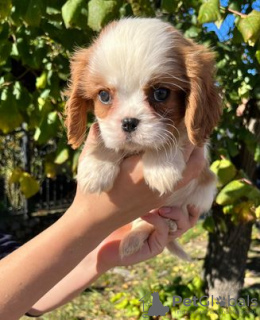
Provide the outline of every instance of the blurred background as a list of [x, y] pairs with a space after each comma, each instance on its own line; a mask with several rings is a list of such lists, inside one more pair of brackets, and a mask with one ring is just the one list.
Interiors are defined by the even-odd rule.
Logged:
[[[73, 199], [79, 150], [74, 151], [67, 144], [63, 115], [65, 102], [62, 93], [66, 87], [69, 75], [69, 57], [79, 47], [88, 46], [92, 40], [106, 24], [113, 20], [130, 16], [156, 17], [169, 22], [182, 31], [185, 36], [212, 49], [216, 54], [217, 73], [215, 82], [220, 89], [223, 102], [223, 117], [211, 140], [212, 170], [219, 176], [218, 193], [212, 210], [204, 216], [195, 228], [187, 233], [181, 240], [194, 259], [192, 263], [181, 262], [165, 253], [146, 263], [130, 268], [112, 270], [72, 303], [59, 310], [41, 317], [45, 319], [137, 319], [144, 317], [143, 303], [138, 300], [151, 291], [159, 291], [161, 301], [170, 307], [170, 313], [159, 319], [260, 319], [260, 240], [258, 220], [260, 216], [260, 44], [260, 1], [194, 0], [179, 1], [175, 0], [131, 0], [127, 1], [93, 0], [0, 0], [0, 222], [0, 230], [9, 232], [22, 242], [31, 238], [56, 220], [65, 210]], [[216, 303], [211, 310], [199, 307], [187, 307], [182, 304], [172, 308], [172, 298], [174, 294], [188, 297], [208, 294], [217, 297], [248, 297], [257, 299], [259, 305], [250, 307], [248, 303], [225, 309]]]

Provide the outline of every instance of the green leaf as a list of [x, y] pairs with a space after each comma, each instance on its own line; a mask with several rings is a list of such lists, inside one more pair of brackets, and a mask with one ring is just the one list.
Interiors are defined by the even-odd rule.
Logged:
[[256, 218], [259, 219], [260, 219], [260, 206], [258, 206], [255, 211]]
[[133, 16], [133, 13], [131, 5], [129, 3], [125, 3], [119, 10], [120, 16], [120, 18]]
[[116, 310], [117, 309], [125, 309], [126, 307], [129, 303], [128, 298], [125, 298], [120, 302], [115, 305]]
[[54, 162], [56, 163], [54, 164], [60, 164], [58, 165], [62, 164], [68, 160], [69, 156], [69, 150], [68, 148], [64, 148], [64, 149], [60, 151], [56, 157]]
[[10, 55], [12, 48], [12, 43], [7, 40], [5, 41], [1, 41], [0, 44], [0, 65], [2, 65], [6, 64], [6, 62]]
[[79, 158], [81, 152], [80, 150], [76, 150], [74, 153], [72, 161], [72, 171], [74, 175], [77, 173], [77, 170]]
[[35, 27], [37, 27], [40, 25], [41, 19], [43, 15], [43, 11], [44, 9], [42, 0], [30, 0], [29, 4], [28, 5], [27, 10], [25, 14], [24, 19], [28, 25]]
[[73, 27], [76, 23], [77, 26], [77, 20], [83, 8], [86, 8], [86, 1], [84, 0], [69, 0], [63, 5], [62, 10], [62, 17], [66, 27], [67, 28]]
[[36, 179], [32, 177], [29, 173], [25, 172], [23, 172], [19, 181], [20, 183], [20, 187], [22, 192], [26, 198], [29, 198], [36, 194], [40, 189], [39, 183], [38, 183]]
[[16, 128], [21, 125], [23, 119], [21, 115], [18, 110], [17, 103], [13, 94], [12, 88], [8, 88], [3, 90], [1, 95], [0, 110], [0, 130], [1, 130], [6, 134], [12, 131]]
[[57, 166], [54, 162], [50, 162], [46, 161], [44, 163], [44, 170], [45, 174], [48, 178], [53, 179], [56, 177], [57, 173]]
[[46, 116], [48, 117], [44, 117], [44, 118], [40, 125], [36, 130], [34, 135], [34, 139], [37, 143], [41, 144], [46, 143], [49, 139], [54, 138], [57, 136], [58, 127], [59, 123], [58, 115], [56, 111], [53, 111]]
[[12, 1], [10, 0], [0, 0], [0, 21], [3, 20], [10, 14], [12, 6]]
[[22, 175], [23, 171], [19, 168], [15, 168], [15, 170], [14, 168], [9, 179], [9, 183], [18, 183]]
[[256, 51], [255, 55], [258, 62], [260, 65], [260, 49], [256, 50]]
[[248, 194], [251, 192], [253, 187], [244, 181], [239, 180], [235, 180], [233, 181], [232, 181], [228, 184], [221, 190], [217, 196], [216, 201], [217, 204], [224, 206], [228, 205], [233, 204], [238, 200], [242, 200], [243, 198], [247, 199]]
[[200, 29], [194, 26], [191, 27], [185, 31], [184, 35], [189, 38], [196, 38], [199, 34]]
[[239, 5], [237, 2], [238, 1], [231, 1], [230, 3], [229, 1], [229, 5], [228, 8], [233, 10], [238, 11], [240, 10], [240, 6]]
[[254, 161], [258, 162], [259, 164], [260, 162], [260, 145], [258, 144], [257, 144], [254, 155]]
[[235, 167], [232, 163], [232, 162], [226, 159], [220, 159], [222, 160], [217, 160], [213, 162], [210, 168], [217, 176], [218, 178], [218, 182], [217, 186], [220, 187], [224, 186], [234, 178], [237, 172], [236, 168]]
[[203, 228], [209, 232], [212, 233], [214, 233], [215, 229], [215, 223], [213, 217], [209, 216], [207, 216], [203, 223]]
[[176, 9], [178, 6], [178, 2], [174, 0], [162, 0], [161, 3], [161, 9], [169, 13], [174, 13]]
[[90, 0], [88, 4], [88, 25], [92, 30], [96, 31], [100, 31], [103, 26], [111, 20], [112, 20], [118, 17], [118, 10], [121, 5], [121, 1], [99, 0]]
[[45, 70], [40, 76], [36, 78], [36, 88], [39, 89], [44, 89], [46, 87], [47, 81], [47, 73]]
[[260, 35], [260, 12], [255, 10], [252, 10], [250, 14], [249, 14], [245, 17], [241, 17], [237, 25], [238, 29], [241, 33], [245, 42], [247, 42], [249, 45], [254, 46]]
[[224, 314], [221, 314], [219, 319], [222, 320], [232, 320], [232, 319], [231, 315], [227, 313], [226, 314], [222, 313]]
[[254, 205], [252, 201], [246, 201], [234, 206], [233, 210], [233, 214], [236, 216], [236, 220], [243, 223], [255, 220], [256, 216], [255, 214]]
[[210, 0], [201, 5], [201, 6], [199, 10], [198, 19], [199, 23], [202, 24], [209, 22], [213, 22], [219, 20], [220, 18], [219, 4], [219, 0]]

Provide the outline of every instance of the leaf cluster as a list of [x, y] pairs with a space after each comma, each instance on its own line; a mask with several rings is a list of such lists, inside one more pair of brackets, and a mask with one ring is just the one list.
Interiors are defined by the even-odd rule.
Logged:
[[[252, 1], [230, 1], [227, 7], [222, 7], [218, 0], [199, 1], [189, 0], [185, 1], [169, 0], [131, 0], [125, 1], [101, 0], [0, 0], [0, 133], [3, 139], [23, 128], [28, 134], [33, 147], [38, 149], [44, 165], [44, 175], [51, 178], [62, 172], [75, 175], [79, 151], [73, 151], [68, 147], [63, 122], [64, 101], [62, 94], [69, 77], [69, 56], [78, 47], [87, 46], [102, 28], [110, 21], [124, 17], [133, 16], [158, 17], [173, 24], [177, 28], [183, 31], [184, 35], [212, 48], [216, 52], [217, 68], [217, 85], [223, 98], [224, 111], [221, 123], [213, 136], [213, 157], [217, 159], [221, 155], [234, 159], [239, 170], [244, 166], [240, 158], [244, 147], [254, 156], [254, 165], [260, 161], [259, 138], [252, 123], [259, 121], [260, 105], [259, 69], [260, 49], [260, 12], [252, 9]], [[236, 20], [229, 32], [229, 37], [225, 42], [221, 42], [214, 31], [209, 31], [208, 22], [219, 30], [229, 15]], [[31, 167], [37, 162], [32, 154]], [[1, 162], [7, 163], [6, 158], [0, 155]]]

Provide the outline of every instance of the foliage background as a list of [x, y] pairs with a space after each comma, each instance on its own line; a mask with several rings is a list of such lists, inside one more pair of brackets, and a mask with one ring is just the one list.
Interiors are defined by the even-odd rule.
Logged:
[[[260, 63], [260, 1], [226, 1], [210, 0], [206, 1], [148, 0], [111, 1], [107, 0], [0, 0], [0, 165], [0, 173], [7, 183], [8, 196], [13, 205], [19, 205], [24, 196], [29, 198], [39, 191], [41, 183], [45, 178], [54, 179], [60, 174], [65, 174], [71, 177], [75, 176], [79, 151], [73, 151], [68, 147], [63, 122], [64, 99], [61, 94], [66, 85], [69, 75], [69, 56], [78, 47], [87, 46], [97, 34], [109, 21], [129, 16], [158, 17], [171, 23], [188, 37], [211, 48], [216, 52], [217, 70], [217, 83], [220, 88], [224, 107], [222, 120], [212, 137], [212, 157], [215, 161], [212, 168], [219, 176], [219, 193], [216, 201], [224, 215], [229, 216], [233, 224], [244, 224], [256, 221], [260, 217], [259, 175], [260, 149], [260, 81], [259, 77]], [[216, 232], [217, 222], [210, 216], [204, 223], [205, 228], [212, 233]], [[21, 157], [24, 136], [30, 142], [27, 157]], [[227, 232], [228, 226], [222, 216], [218, 222], [223, 232]]]
[[[214, 0], [206, 1], [178, 1], [170, 0], [154, 1], [144, 0], [140, 1], [70, 0], [34, 0], [0, 0], [0, 7], [0, 82], [1, 96], [0, 111], [1, 153], [2, 167], [10, 182], [19, 184], [24, 195], [28, 198], [38, 191], [39, 186], [33, 175], [39, 182], [42, 178], [37, 171], [37, 162], [44, 162], [44, 175], [53, 179], [59, 172], [67, 172], [71, 175], [75, 175], [78, 156], [78, 152], [73, 152], [67, 145], [62, 115], [64, 107], [64, 100], [61, 94], [67, 82], [69, 73], [69, 56], [78, 47], [87, 46], [93, 38], [109, 21], [129, 16], [157, 16], [172, 23], [187, 36], [212, 48], [217, 53], [218, 83], [221, 88], [225, 107], [221, 125], [213, 138], [214, 144], [214, 159], [224, 156], [234, 162], [239, 170], [241, 166], [240, 151], [244, 146], [253, 156], [253, 168], [260, 159], [259, 137], [245, 125], [246, 120], [259, 117], [259, 98], [260, 94], [259, 79], [260, 43], [259, 39], [260, 29], [260, 14], [257, 10], [257, 1], [239, 1], [231, 2]], [[32, 143], [31, 150], [35, 147], [39, 150], [38, 156], [32, 153], [29, 166], [10, 162], [9, 149], [15, 149], [15, 145], [7, 142], [6, 135], [16, 132], [27, 132]], [[226, 35], [226, 41], [219, 41], [217, 33], [221, 33]], [[232, 16], [234, 20], [230, 24], [228, 31], [227, 22]]]

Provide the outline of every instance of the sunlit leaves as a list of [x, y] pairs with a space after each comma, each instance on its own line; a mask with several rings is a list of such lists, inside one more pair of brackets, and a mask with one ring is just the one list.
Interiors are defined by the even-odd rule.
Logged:
[[85, 7], [86, 10], [86, 1], [84, 0], [69, 0], [63, 5], [62, 10], [62, 15], [66, 28], [69, 28], [74, 26], [77, 25], [78, 20], [81, 12]]
[[107, 0], [90, 0], [88, 4], [88, 25], [92, 30], [96, 31], [100, 31], [103, 26], [104, 26], [110, 21], [116, 18], [119, 12], [118, 11], [122, 2], [123, 1]]
[[43, 72], [42, 72], [41, 76], [37, 77], [36, 82], [36, 88], [39, 89], [44, 89], [46, 87], [47, 81], [47, 72], [45, 71]]
[[15, 168], [12, 172], [11, 177], [10, 175], [9, 182], [10, 184], [14, 183], [18, 183], [20, 185], [20, 189], [26, 198], [29, 198], [36, 194], [39, 190], [40, 188], [39, 184], [33, 176], [28, 173], [24, 171], [19, 168]]
[[60, 164], [58, 165], [65, 163], [69, 158], [69, 148], [64, 147], [63, 149], [59, 151], [54, 161], [55, 163], [56, 164]]
[[260, 144], [257, 144], [254, 155], [254, 160], [259, 163], [260, 163]]
[[235, 204], [238, 200], [242, 201], [244, 199], [255, 201], [257, 204], [260, 200], [260, 191], [256, 189], [257, 188], [247, 182], [242, 180], [234, 180], [229, 183], [221, 190], [217, 196], [216, 200], [217, 204], [224, 206], [229, 205]]
[[250, 45], [254, 46], [256, 42], [260, 36], [260, 12], [255, 10], [252, 11], [252, 12], [245, 17], [241, 17], [237, 25], [240, 32], [242, 33], [244, 41], [246, 42]]
[[[0, 131], [5, 134], [17, 129], [24, 123], [35, 144], [41, 148], [52, 145], [59, 146], [50, 159], [45, 157], [45, 175], [54, 178], [60, 168], [69, 168], [71, 174], [76, 174], [79, 152], [67, 149], [65, 139], [60, 148], [60, 139], [66, 136], [60, 118], [65, 103], [61, 96], [69, 77], [69, 55], [75, 48], [88, 45], [91, 39], [110, 21], [127, 16], [141, 16], [152, 17], [157, 15], [165, 20], [170, 21], [188, 37], [203, 44], [208, 43], [216, 52], [218, 75], [217, 82], [221, 90], [225, 108], [220, 127], [216, 132], [217, 139], [213, 138], [213, 158], [223, 154], [228, 158], [239, 157], [244, 145], [253, 156], [256, 162], [260, 160], [260, 152], [256, 142], [255, 135], [244, 127], [244, 117], [251, 107], [250, 100], [257, 99], [257, 74], [257, 60], [260, 64], [259, 13], [248, 6], [246, 13], [240, 14], [242, 1], [231, 1], [228, 8], [223, 8], [218, 0], [199, 1], [191, 0], [184, 1], [170, 0], [155, 1], [143, 0], [116, 1], [112, 0], [57, 0], [53, 1], [39, 0], [0, 0], [0, 62], [1, 72]], [[221, 43], [213, 33], [208, 33], [203, 24], [210, 21], [222, 21], [229, 13], [237, 17], [237, 25], [232, 33], [234, 38]], [[234, 179], [235, 169], [224, 160], [220, 159], [215, 172], [219, 175], [219, 189]], [[244, 112], [240, 117], [236, 114], [237, 108], [245, 97], [248, 102]], [[236, 10], [238, 14], [230, 12], [229, 9]]]
[[34, 140], [39, 144], [47, 143], [50, 138], [57, 136], [58, 128], [59, 124], [59, 120], [58, 115], [56, 111], [54, 111], [47, 114], [47, 115], [42, 121], [39, 127], [37, 127], [37, 128], [34, 135]]
[[260, 65], [260, 50], [257, 50], [255, 55], [258, 62]]
[[26, 198], [29, 198], [36, 194], [39, 191], [40, 187], [38, 181], [34, 178], [28, 173], [24, 171], [19, 181], [20, 185], [20, 188], [22, 192]]
[[216, 174], [218, 178], [218, 187], [224, 186], [234, 178], [237, 172], [236, 168], [235, 167], [232, 163], [232, 162], [226, 159], [220, 159], [222, 160], [217, 160], [213, 162], [210, 168]]
[[218, 0], [208, 0], [208, 1], [202, 4], [199, 10], [198, 20], [200, 23], [201, 24], [209, 22], [213, 22], [219, 19], [220, 19], [219, 2]]

